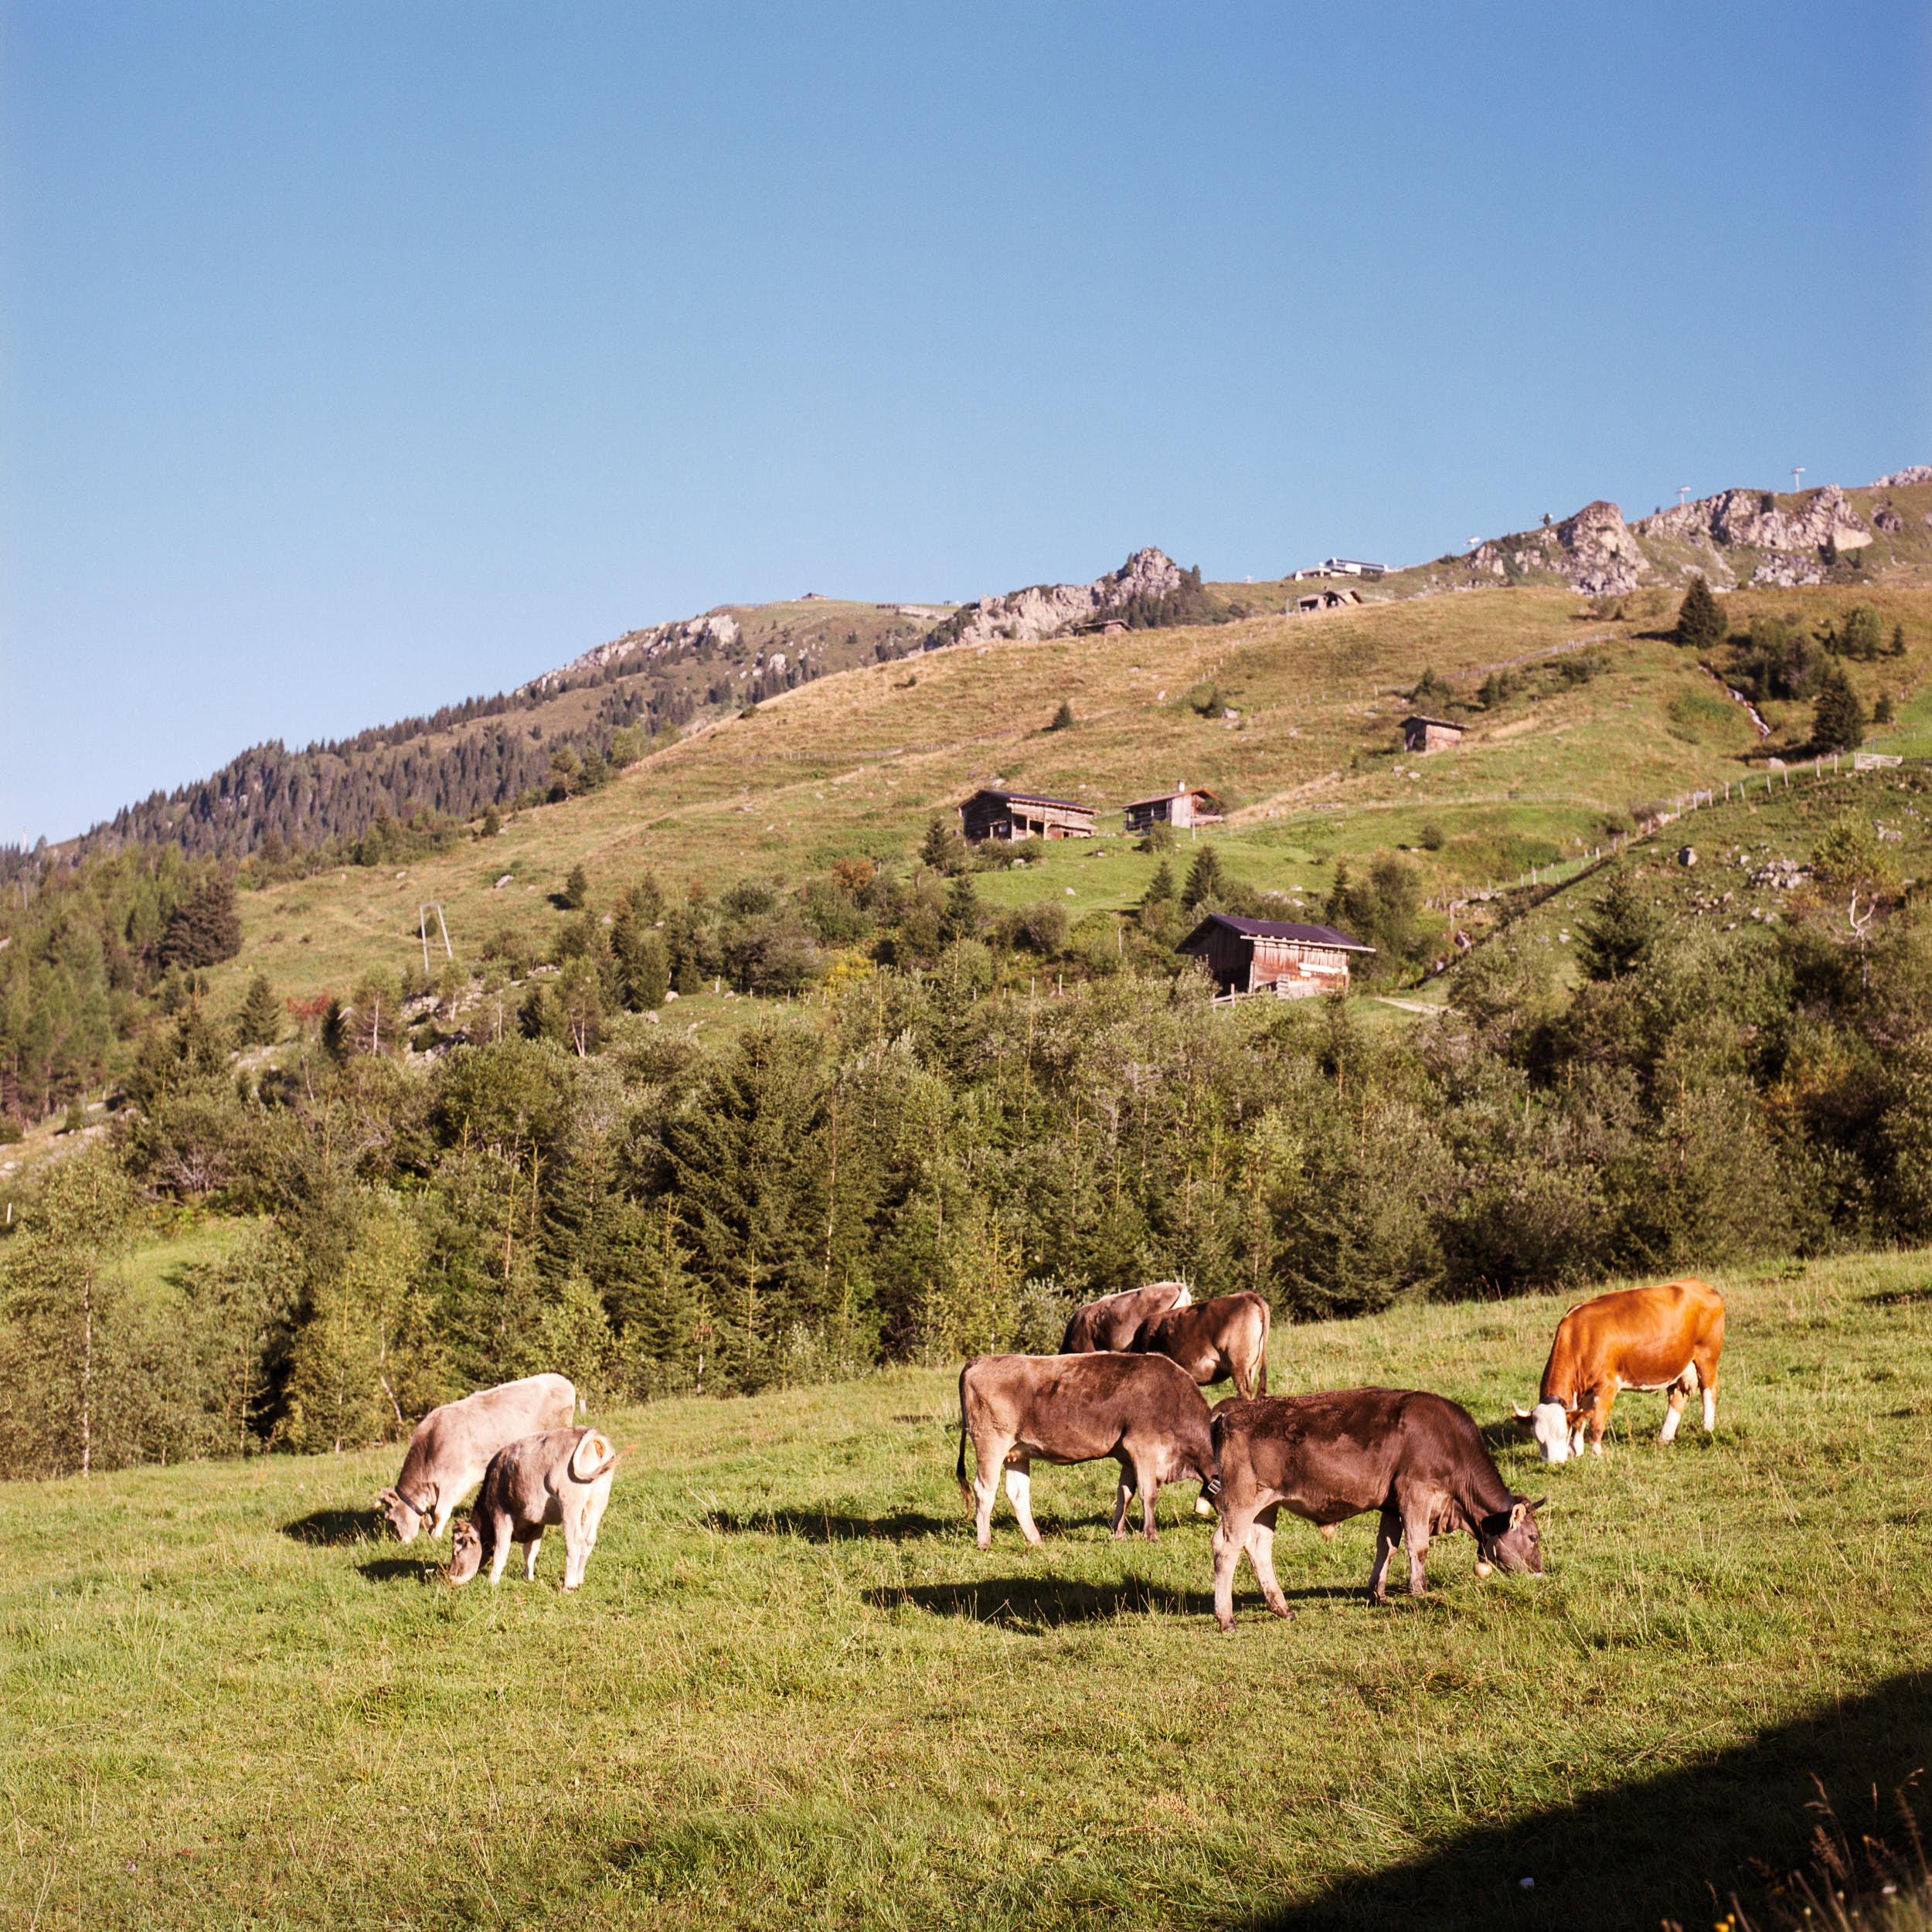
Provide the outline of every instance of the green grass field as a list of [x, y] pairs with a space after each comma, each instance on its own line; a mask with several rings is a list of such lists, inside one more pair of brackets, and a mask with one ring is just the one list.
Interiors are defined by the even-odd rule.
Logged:
[[[1932, 1256], [1869, 1257], [1722, 1279], [1731, 1312], [1716, 1438], [1655, 1446], [1661, 1397], [1625, 1396], [1604, 1462], [1546, 1471], [1498, 1425], [1505, 1475], [1543, 1494], [1547, 1578], [1476, 1580], [1466, 1539], [1437, 1545], [1428, 1600], [1365, 1605], [1372, 1519], [1346, 1526], [1332, 1546], [1285, 1526], [1278, 1562], [1298, 1617], [1277, 1623], [1243, 1571], [1233, 1637], [1211, 1624], [1207, 1528], [1170, 1492], [1157, 1546], [1107, 1539], [1112, 1464], [1036, 1474], [1044, 1547], [1027, 1553], [1002, 1502], [991, 1553], [977, 1553], [954, 1481], [955, 1374], [945, 1366], [736, 1402], [682, 1401], [600, 1418], [628, 1451], [584, 1590], [564, 1598], [554, 1538], [536, 1583], [450, 1590], [431, 1551], [376, 1539], [370, 1505], [396, 1453], [186, 1467], [0, 1488], [0, 1919], [12, 1926], [1167, 1925], [1630, 1927], [1712, 1923], [1718, 1901], [1803, 1859], [1815, 1773], [1853, 1829], [1932, 1753], [1932, 1576], [1926, 1564]], [[1536, 1301], [1416, 1309], [1274, 1335], [1277, 1391], [1374, 1382], [1439, 1388], [1493, 1424], [1532, 1389], [1560, 1304]]]

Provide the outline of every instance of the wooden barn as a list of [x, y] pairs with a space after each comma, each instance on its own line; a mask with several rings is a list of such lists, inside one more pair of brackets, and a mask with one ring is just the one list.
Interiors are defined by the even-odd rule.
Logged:
[[1465, 727], [1448, 721], [1417, 715], [1405, 718], [1402, 723], [1406, 752], [1422, 754], [1458, 745], [1464, 734]]
[[1019, 793], [981, 789], [960, 806], [964, 835], [969, 840], [1092, 838], [1095, 831], [1094, 809], [1074, 801]]
[[1352, 590], [1327, 587], [1319, 591], [1302, 596], [1296, 599], [1292, 607], [1294, 614], [1305, 615], [1361, 604], [1360, 594]]
[[1131, 803], [1124, 808], [1125, 829], [1129, 833], [1144, 832], [1156, 824], [1165, 824], [1179, 829], [1222, 822], [1225, 815], [1221, 801], [1207, 789], [1178, 785], [1174, 791]]
[[1206, 960], [1223, 995], [1269, 992], [1284, 998], [1304, 998], [1349, 989], [1351, 954], [1369, 955], [1376, 951], [1338, 930], [1325, 927], [1216, 914], [1207, 917], [1176, 949], [1181, 953]]

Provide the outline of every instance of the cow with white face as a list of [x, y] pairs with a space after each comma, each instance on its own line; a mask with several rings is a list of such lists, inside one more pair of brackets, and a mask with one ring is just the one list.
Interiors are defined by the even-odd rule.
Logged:
[[1558, 1464], [1583, 1453], [1586, 1441], [1598, 1457], [1615, 1396], [1623, 1389], [1668, 1392], [1668, 1406], [1658, 1440], [1672, 1441], [1691, 1394], [1702, 1393], [1704, 1430], [1714, 1431], [1719, 1364], [1724, 1339], [1725, 1315], [1721, 1295], [1700, 1280], [1687, 1278], [1655, 1286], [1613, 1291], [1572, 1307], [1559, 1325], [1533, 1408], [1515, 1407], [1516, 1420], [1533, 1437], [1546, 1462]]

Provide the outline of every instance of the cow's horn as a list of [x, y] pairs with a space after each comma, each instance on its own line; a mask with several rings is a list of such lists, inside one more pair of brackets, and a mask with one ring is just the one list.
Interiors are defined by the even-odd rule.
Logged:
[[1532, 1419], [1532, 1412], [1518, 1403], [1513, 1403], [1512, 1406], [1515, 1418], [1519, 1420], [1529, 1420]]
[[1551, 1498], [1546, 1495], [1535, 1500], [1529, 1506], [1532, 1511], [1541, 1511], [1548, 1503]]

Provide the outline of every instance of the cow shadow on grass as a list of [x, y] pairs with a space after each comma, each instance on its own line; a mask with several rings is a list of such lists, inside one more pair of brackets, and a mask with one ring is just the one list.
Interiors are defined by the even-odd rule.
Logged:
[[[1812, 1864], [1821, 1793], [1846, 1843], [1879, 1840], [1905, 1869], [1890, 1869], [1869, 1846], [1852, 1854], [1856, 1888], [1914, 1873], [1913, 1831], [1902, 1819], [1898, 1797], [1913, 1774], [1932, 1760], [1932, 1672], [1913, 1672], [1764, 1732], [1750, 1742], [1657, 1777], [1631, 1782], [1508, 1822], [1461, 1834], [1421, 1859], [1334, 1882], [1318, 1895], [1274, 1912], [1225, 1922], [1253, 1932], [1323, 1932], [1406, 1923], [1444, 1928], [1551, 1928], [1553, 1932], [1610, 1932], [1633, 1927], [1707, 1924], [1725, 1917], [1734, 1895], [1756, 1921], [1765, 1923], [1776, 1887]], [[1910, 1795], [1922, 1813], [1925, 1793], [1916, 1786]]]
[[321, 1509], [284, 1524], [281, 1533], [296, 1542], [313, 1546], [345, 1547], [373, 1540], [377, 1519], [369, 1509]]
[[[1152, 1612], [1206, 1618], [1213, 1614], [1213, 1597], [1209, 1592], [1165, 1587], [1132, 1578], [1100, 1585], [1077, 1580], [1009, 1576], [951, 1583], [886, 1587], [867, 1591], [864, 1600], [873, 1607], [889, 1609], [910, 1606], [936, 1615], [956, 1617], [1030, 1633]], [[1286, 1590], [1291, 1600], [1360, 1597], [1361, 1590], [1337, 1585]], [[1253, 1607], [1237, 1598], [1237, 1612]]]
[[957, 1529], [957, 1521], [946, 1521], [917, 1512], [900, 1512], [872, 1519], [833, 1511], [783, 1508], [746, 1512], [709, 1511], [703, 1519], [706, 1526], [728, 1533], [748, 1532], [795, 1536], [802, 1540], [826, 1544], [846, 1541], [909, 1542]]
[[444, 1573], [445, 1563], [439, 1560], [393, 1556], [374, 1559], [357, 1566], [358, 1573], [369, 1583], [383, 1584], [400, 1582], [426, 1583], [440, 1579]]

